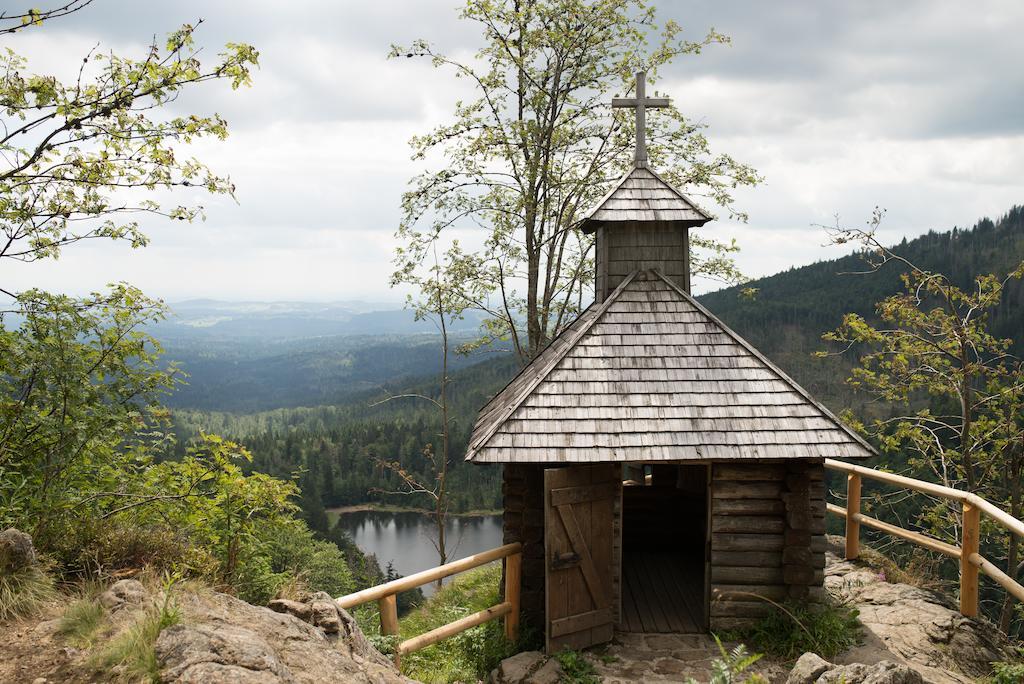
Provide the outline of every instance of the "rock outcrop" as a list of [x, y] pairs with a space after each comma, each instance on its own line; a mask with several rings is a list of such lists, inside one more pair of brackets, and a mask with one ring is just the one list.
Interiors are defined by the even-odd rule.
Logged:
[[867, 665], [859, 663], [844, 665], [830, 663], [813, 653], [805, 653], [796, 663], [785, 684], [922, 684], [923, 680], [921, 674], [906, 665], [884, 660], [871, 665]]
[[16, 572], [35, 564], [37, 557], [31, 536], [15, 528], [9, 528], [0, 533], [0, 572], [7, 574]]
[[490, 684], [557, 684], [562, 678], [563, 670], [557, 659], [547, 657], [539, 651], [529, 651], [519, 653], [502, 661], [497, 668], [490, 673]]
[[224, 684], [243, 681], [258, 684], [277, 684], [333, 681], [357, 684], [406, 684], [411, 681], [403, 677], [389, 660], [372, 647], [349, 615], [323, 596], [315, 595], [306, 602], [296, 602], [295, 612], [308, 617], [310, 621], [299, 619], [288, 610], [281, 612], [255, 606], [226, 595], [210, 591], [187, 592], [179, 597], [178, 603], [184, 614], [183, 623], [163, 630], [155, 644], [163, 682], [170, 684]]
[[840, 557], [840, 538], [834, 536], [826, 565], [825, 587], [829, 592], [857, 608], [865, 634], [864, 643], [841, 655], [840, 662], [874, 664], [886, 660], [911, 667], [929, 684], [966, 684], [989, 674], [991, 662], [1013, 658], [1008, 645], [996, 627], [984, 621], [967, 618], [961, 615], [951, 599], [911, 585], [887, 582], [880, 573], [858, 562], [847, 562]]

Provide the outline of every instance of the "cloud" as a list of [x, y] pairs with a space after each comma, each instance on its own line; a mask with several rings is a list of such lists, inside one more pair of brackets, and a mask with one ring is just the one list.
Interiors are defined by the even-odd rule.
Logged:
[[[222, 84], [209, 84], [174, 104], [179, 111], [221, 112], [232, 125], [227, 142], [204, 142], [191, 151], [237, 183], [239, 199], [176, 196], [207, 206], [208, 222], [191, 226], [147, 219], [153, 245], [140, 253], [109, 243], [72, 247], [59, 262], [12, 267], [4, 276], [18, 288], [34, 285], [80, 292], [125, 278], [157, 296], [285, 299], [400, 298], [386, 287], [401, 192], [421, 167], [409, 160], [408, 138], [448, 119], [455, 101], [473, 96], [468, 83], [418, 60], [386, 60], [389, 45], [422, 37], [466, 58], [478, 47], [477, 27], [457, 19], [458, 0], [410, 0], [373, 3], [293, 1], [139, 3], [128, 0], [100, 0], [77, 15], [9, 39], [40, 71], [73, 72], [83, 53], [98, 42], [119, 52], [141, 52], [150, 40], [187, 21], [206, 20], [198, 36], [208, 60], [228, 41], [254, 43], [263, 55], [252, 88], [233, 92]], [[662, 19], [675, 18], [695, 40], [712, 27], [733, 37], [732, 43], [676, 60], [657, 85], [690, 117], [707, 123], [712, 147], [754, 165], [767, 179], [761, 187], [737, 191], [739, 207], [751, 214], [749, 225], [718, 221], [704, 228], [720, 238], [736, 237], [744, 248], [739, 264], [753, 276], [839, 254], [814, 224], [829, 223], [836, 212], [847, 222], [865, 221], [876, 204], [889, 209], [884, 234], [895, 240], [931, 229], [946, 229], [999, 213], [1024, 200], [1024, 40], [1024, 4], [1016, 2], [886, 1], [662, 2], [658, 3]]]

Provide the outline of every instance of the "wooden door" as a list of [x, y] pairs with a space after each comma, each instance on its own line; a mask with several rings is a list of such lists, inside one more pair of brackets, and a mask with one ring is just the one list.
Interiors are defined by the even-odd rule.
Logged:
[[613, 515], [616, 501], [621, 494], [621, 466], [612, 464], [545, 469], [544, 488], [545, 512], [546, 597], [546, 651], [551, 654], [566, 648], [578, 649], [612, 640], [615, 615], [613, 596]]

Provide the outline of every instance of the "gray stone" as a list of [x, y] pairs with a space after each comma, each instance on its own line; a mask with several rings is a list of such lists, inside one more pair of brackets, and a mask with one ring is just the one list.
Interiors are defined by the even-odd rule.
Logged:
[[309, 622], [312, 614], [310, 605], [302, 602], [284, 599], [275, 599], [269, 602], [268, 607], [276, 612], [290, 614], [305, 622]]
[[13, 527], [0, 532], [0, 572], [7, 573], [12, 573], [36, 564], [37, 557], [31, 536]]
[[796, 662], [786, 681], [786, 684], [811, 684], [815, 682], [821, 674], [822, 674], [834, 666], [816, 654], [809, 652], [803, 654]]
[[214, 592], [183, 593], [176, 598], [184, 616], [182, 624], [165, 629], [156, 640], [156, 652], [161, 671], [161, 681], [170, 684], [253, 682], [257, 684], [314, 683], [332, 681], [356, 684], [406, 684], [411, 681], [402, 676], [390, 661], [371, 646], [347, 613], [338, 609], [333, 613], [339, 629], [329, 638], [321, 629], [290, 615], [251, 605], [229, 596]]
[[310, 598], [311, 623], [320, 628], [327, 634], [337, 634], [341, 631], [342, 625], [337, 604], [330, 595], [325, 592], [316, 592]]
[[526, 684], [530, 676], [540, 669], [545, 660], [544, 654], [538, 651], [525, 651], [504, 659], [490, 675], [491, 684]]
[[132, 579], [123, 579], [112, 584], [100, 597], [99, 601], [104, 607], [113, 612], [125, 607], [132, 607], [141, 605], [150, 599], [150, 593], [140, 581]]
[[907, 666], [889, 661], [882, 661], [873, 665], [855, 664], [836, 666], [824, 673], [816, 680], [817, 684], [924, 684], [921, 674]]
[[525, 684], [557, 684], [561, 681], [563, 674], [563, 670], [561, 665], [557, 659], [549, 659], [526, 680]]

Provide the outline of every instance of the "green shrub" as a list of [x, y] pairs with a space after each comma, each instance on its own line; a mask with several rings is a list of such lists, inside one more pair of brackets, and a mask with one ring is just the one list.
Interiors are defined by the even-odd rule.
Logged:
[[775, 609], [751, 628], [722, 634], [725, 639], [749, 644], [758, 651], [774, 656], [791, 660], [808, 651], [812, 651], [827, 659], [859, 643], [861, 634], [861, 628], [857, 610], [848, 606], [835, 604], [830, 602], [814, 604], [791, 601], [783, 604], [775, 604]]
[[[712, 661], [712, 677], [707, 684], [737, 684], [741, 682], [745, 684], [768, 684], [761, 675], [755, 674], [745, 676], [745, 672], [761, 658], [762, 654], [750, 654], [744, 644], [738, 644], [730, 651], [726, 650], [719, 638], [715, 636], [716, 644], [721, 656]], [[697, 684], [696, 680], [689, 678], [686, 684]]]
[[1024, 663], [998, 662], [992, 663], [993, 673], [989, 680], [990, 684], [1019, 684], [1024, 681]]
[[599, 684], [600, 680], [591, 661], [577, 651], [566, 649], [555, 655], [562, 668], [563, 674], [560, 682], [567, 684]]
[[52, 578], [41, 566], [35, 564], [17, 570], [0, 572], [0, 621], [34, 614], [56, 595]]

